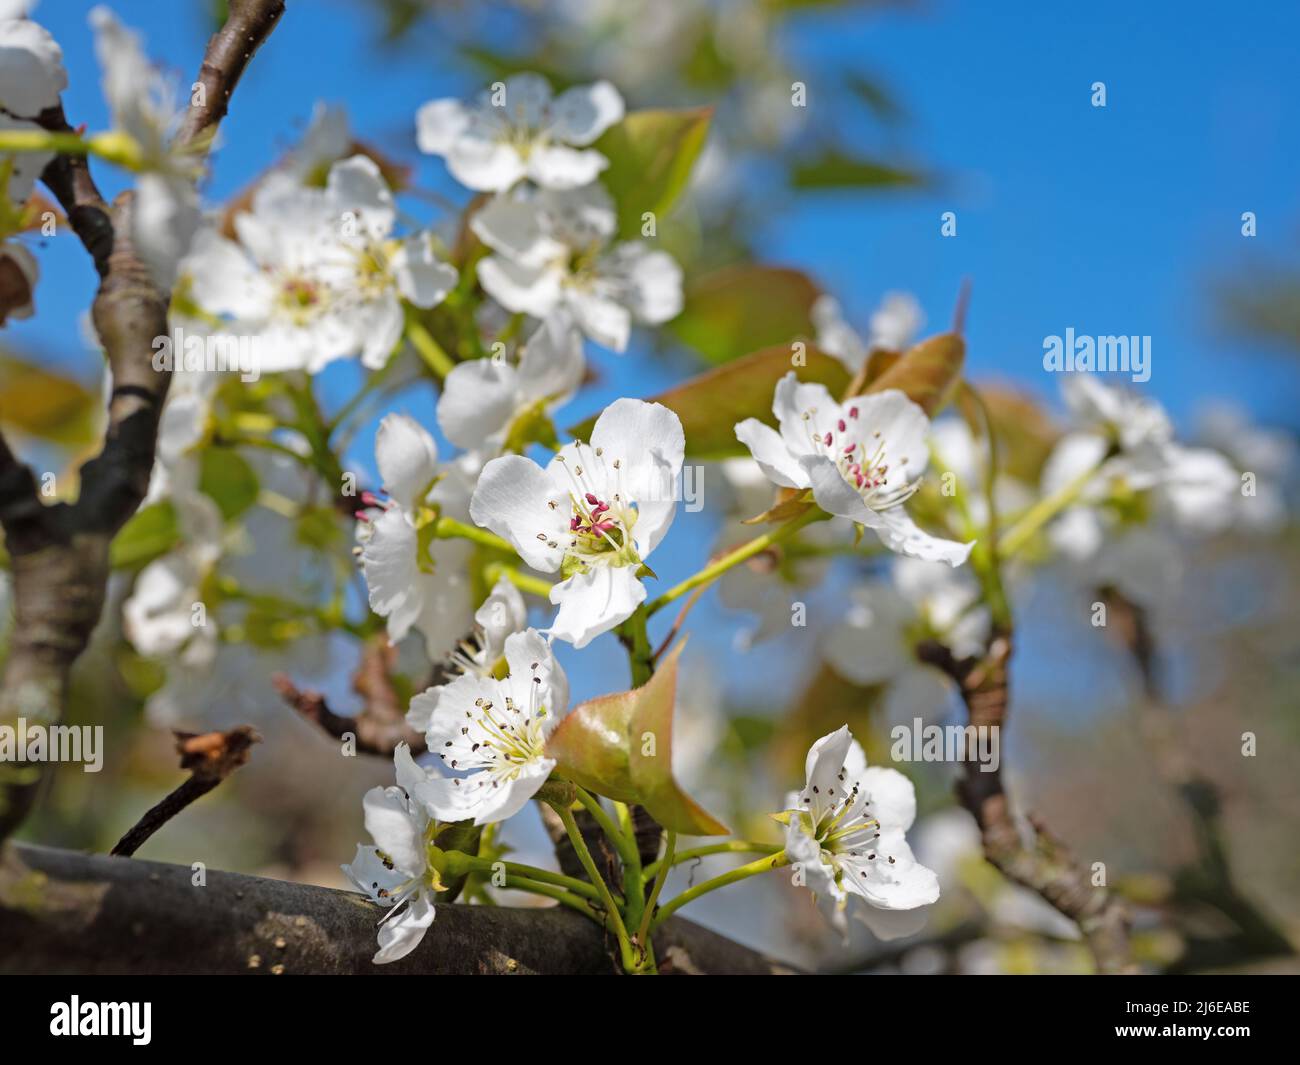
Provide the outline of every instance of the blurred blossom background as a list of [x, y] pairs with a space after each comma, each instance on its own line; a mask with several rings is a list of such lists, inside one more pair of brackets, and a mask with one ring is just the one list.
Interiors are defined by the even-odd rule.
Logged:
[[[352, 135], [410, 171], [402, 210], [438, 226], [470, 199], [437, 160], [415, 151], [413, 113], [427, 99], [470, 95], [510, 72], [540, 71], [558, 88], [608, 77], [633, 107], [713, 107], [713, 123], [688, 196], [658, 233], [686, 270], [684, 315], [619, 356], [588, 347], [594, 378], [564, 415], [571, 425], [622, 395], [646, 396], [747, 351], [848, 326], [862, 339], [900, 329], [917, 337], [948, 329], [963, 279], [971, 280], [967, 375], [988, 388], [1027, 492], [1064, 422], [1060, 376], [1043, 372], [1043, 338], [1067, 331], [1151, 337], [1150, 380], [1135, 387], [1170, 411], [1179, 439], [1215, 446], [1260, 483], [1247, 515], [1140, 564], [1166, 567], [1133, 611], [1115, 600], [1105, 629], [1089, 622], [1104, 580], [1056, 562], [1013, 582], [1018, 634], [1004, 762], [1013, 794], [1134, 905], [1138, 960], [1155, 971], [1290, 968], [1300, 930], [1300, 594], [1300, 545], [1294, 524], [1300, 364], [1300, 98], [1291, 72], [1300, 11], [1283, 4], [1230, 13], [1208, 2], [1090, 3], [1084, 13], [1050, 5], [769, 0], [562, 0], [522, 3], [322, 0], [295, 3], [240, 87], [203, 195], [218, 206], [298, 145], [319, 101], [342, 110]], [[351, 711], [358, 644], [344, 635], [260, 640], [257, 625], [232, 626], [220, 670], [192, 676], [141, 657], [123, 638], [118, 612], [132, 580], [129, 566], [115, 576], [111, 606], [75, 676], [72, 722], [104, 724], [108, 751], [99, 775], [62, 765], [24, 838], [104, 851], [179, 779], [168, 730], [255, 725], [266, 738], [244, 770], [157, 834], [141, 856], [338, 886], [361, 830], [361, 795], [392, 776], [387, 761], [339, 758], [336, 744], [291, 714], [270, 685], [277, 670]], [[676, 768], [688, 788], [743, 834], [779, 839], [766, 817], [799, 782], [809, 742], [847, 721], [874, 761], [888, 760], [891, 724], [962, 721], [956, 696], [923, 670], [895, 692], [835, 667], [834, 634], [851, 625], [857, 589], [884, 576], [872, 560], [837, 557], [830, 527], [825, 546], [774, 574], [733, 573], [693, 609], [678, 708]], [[972, 820], [953, 803], [953, 765], [906, 764], [920, 796], [917, 857], [938, 871], [945, 894], [920, 936], [883, 946], [858, 933], [845, 948], [806, 897], [775, 876], [704, 898], [688, 916], [782, 957], [842, 971], [1086, 972], [1092, 963], [1067, 922], [982, 862]], [[36, 316], [7, 326], [0, 341], [0, 422], [38, 469], [73, 470], [98, 440], [102, 363], [84, 324], [96, 277], [79, 243], [66, 233], [43, 242]], [[330, 570], [308, 546], [345, 540], [259, 503], [246, 512], [229, 567], [244, 583], [308, 599]], [[701, 510], [682, 509], [655, 561], [664, 588], [690, 574], [751, 513], [753, 485], [720, 462], [703, 469]], [[184, 79], [221, 15], [220, 3], [118, 0], [110, 6]], [[108, 127], [83, 2], [46, 0], [33, 13], [62, 43], [71, 83], [63, 102], [72, 122]], [[390, 393], [344, 454], [344, 467], [374, 484], [373, 432], [385, 411], [406, 411], [435, 433], [434, 392], [424, 380]], [[623, 651], [607, 636], [579, 655], [561, 648], [576, 700], [627, 687]], [[345, 359], [315, 379], [321, 406], [338, 410], [361, 383], [360, 366]], [[511, 821], [504, 837], [522, 861], [552, 862], [533, 812]], [[295, 500], [308, 491], [296, 470], [268, 460], [257, 468], [260, 491]], [[793, 599], [806, 603], [807, 627], [788, 624]], [[98, 167], [106, 193], [122, 188], [122, 174]], [[1257, 236], [1242, 236], [1242, 213], [1254, 212]], [[955, 213], [956, 236], [941, 236], [943, 213]], [[1093, 107], [1094, 82], [1106, 84], [1106, 107]], [[793, 84], [806, 87], [806, 107], [791, 106]], [[1257, 754], [1242, 757], [1245, 732], [1257, 736]], [[683, 866], [673, 884], [709, 875]]]

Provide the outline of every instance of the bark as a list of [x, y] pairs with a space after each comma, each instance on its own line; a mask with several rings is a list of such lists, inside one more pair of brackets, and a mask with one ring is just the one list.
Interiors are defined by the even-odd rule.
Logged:
[[[439, 904], [434, 922], [416, 952], [397, 963], [376, 967], [370, 960], [376, 950], [375, 925], [385, 911], [358, 894], [225, 872], [206, 872], [206, 886], [194, 886], [191, 868], [132, 859], [97, 856], [11, 843], [0, 862], [0, 972], [15, 974], [186, 974], [211, 973], [408, 974], [615, 974], [618, 970], [612, 944], [592, 921], [563, 908], [527, 909]], [[672, 917], [654, 939], [664, 973], [769, 975], [796, 971], [688, 921]]]
[[[1003, 785], [1001, 770], [985, 773], [970, 751], [963, 762], [964, 775], [957, 788], [959, 800], [974, 817], [980, 829], [985, 857], [1008, 878], [1037, 893], [1066, 917], [1075, 922], [1093, 954], [1100, 973], [1133, 972], [1128, 939], [1128, 917], [1122, 902], [1103, 887], [1094, 887], [1087, 871], [1060, 840], [1051, 834], [1041, 821], [1031, 817], [1023, 829]], [[1008, 712], [1009, 674], [1012, 640], [1009, 632], [995, 632], [983, 657], [957, 661], [948, 648], [931, 641], [918, 648], [919, 658], [942, 669], [957, 682], [971, 725], [1002, 729]]]

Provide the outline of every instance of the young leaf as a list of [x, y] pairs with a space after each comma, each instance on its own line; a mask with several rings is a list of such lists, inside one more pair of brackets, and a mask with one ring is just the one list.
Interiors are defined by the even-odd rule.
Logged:
[[101, 408], [100, 397], [73, 379], [51, 372], [33, 361], [8, 351], [0, 351], [0, 424], [48, 441], [73, 447], [85, 445], [94, 440], [95, 418]]
[[868, 385], [865, 391], [871, 393], [892, 389], [901, 390], [920, 406], [932, 417], [951, 400], [961, 379], [964, 361], [965, 345], [963, 338], [956, 333], [943, 333], [922, 341], [907, 351]]
[[712, 107], [694, 109], [637, 111], [627, 114], [622, 121], [605, 132], [593, 146], [609, 159], [609, 167], [601, 174], [601, 181], [613, 197], [618, 207], [620, 237], [638, 240], [642, 235], [643, 213], [652, 212], [660, 224], [672, 208], [685, 186], [695, 161], [704, 143], [712, 115]]
[[854, 157], [832, 150], [809, 161], [801, 162], [792, 168], [791, 183], [797, 189], [894, 188], [920, 188], [930, 183], [930, 179], [922, 173], [871, 159]]
[[726, 268], [707, 275], [688, 285], [683, 311], [670, 327], [679, 338], [713, 363], [725, 363], [754, 351], [815, 334], [810, 312], [821, 291], [804, 273], [793, 269], [755, 264], [746, 264]]
[[180, 533], [177, 517], [172, 503], [165, 500], [142, 508], [131, 517], [114, 538], [110, 546], [110, 566], [115, 569], [142, 566], [170, 550], [180, 541]]
[[693, 835], [723, 835], [730, 831], [683, 792], [672, 775], [672, 720], [675, 701], [678, 661], [684, 641], [668, 656], [648, 682], [641, 688], [600, 697], [579, 705], [561, 723], [547, 743], [547, 754], [558, 762], [558, 773], [587, 789], [618, 801], [641, 804], [664, 828]]
[[[706, 372], [653, 398], [679, 415], [685, 434], [687, 456], [699, 459], [715, 459], [748, 453], [735, 437], [734, 425], [751, 416], [773, 425], [772, 402], [777, 381], [793, 368], [801, 380], [825, 384], [833, 394], [840, 394], [849, 382], [849, 376], [841, 363], [810, 346], [804, 348], [800, 366], [794, 362], [795, 353], [788, 344], [759, 351]], [[568, 430], [577, 438], [586, 440], [595, 420], [590, 420]]]
[[256, 501], [260, 490], [257, 475], [245, 459], [233, 448], [211, 448], [203, 451], [200, 457], [199, 489], [213, 499], [218, 506], [224, 519], [228, 521], [242, 513]]

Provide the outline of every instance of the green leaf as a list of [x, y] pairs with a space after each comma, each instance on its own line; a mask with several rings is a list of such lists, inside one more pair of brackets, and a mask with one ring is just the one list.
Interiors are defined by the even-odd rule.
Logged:
[[673, 207], [684, 188], [707, 135], [713, 108], [704, 107], [695, 109], [634, 111], [626, 115], [622, 121], [605, 132], [593, 146], [609, 159], [609, 167], [601, 174], [601, 181], [617, 203], [620, 235], [627, 239], [640, 239], [643, 212], [652, 212], [660, 222]]
[[180, 541], [180, 532], [175, 511], [170, 501], [163, 501], [143, 508], [133, 515], [120, 530], [110, 545], [110, 564], [112, 568], [132, 568], [142, 566], [172, 549]]
[[616, 801], [641, 804], [665, 829], [695, 835], [725, 835], [729, 830], [682, 791], [672, 775], [672, 720], [676, 694], [677, 666], [684, 641], [677, 646], [643, 687], [590, 700], [574, 709], [561, 723], [547, 743], [547, 754], [556, 760], [558, 773], [581, 786]]
[[930, 183], [930, 177], [920, 172], [866, 158], [849, 156], [837, 150], [829, 150], [814, 159], [797, 164], [791, 171], [791, 184], [795, 189], [892, 188], [899, 189], [913, 189], [923, 187]]
[[820, 292], [817, 286], [799, 270], [754, 264], [729, 267], [703, 277], [688, 285], [683, 311], [670, 327], [677, 336], [714, 364], [724, 363], [759, 349], [814, 335], [810, 312]]
[[260, 488], [256, 473], [243, 457], [232, 448], [210, 448], [201, 452], [200, 460], [199, 489], [213, 499], [225, 520], [229, 521], [245, 511], [256, 501]]
[[907, 351], [870, 383], [864, 392], [873, 393], [891, 389], [901, 390], [920, 406], [932, 417], [951, 400], [961, 379], [964, 364], [965, 344], [961, 336], [954, 333], [944, 333], [926, 339]]
[[96, 415], [101, 405], [100, 397], [72, 379], [51, 372], [21, 356], [8, 352], [0, 352], [0, 425], [18, 430], [31, 436], [72, 447], [86, 446], [94, 439]]
[[[810, 346], [804, 346], [802, 365], [795, 365], [796, 350], [790, 346], [780, 346], [759, 351], [706, 372], [653, 398], [679, 415], [685, 432], [686, 455], [698, 459], [715, 459], [748, 453], [735, 437], [734, 424], [748, 417], [755, 417], [768, 424], [775, 424], [772, 405], [776, 384], [787, 372], [794, 370], [801, 381], [822, 383], [837, 397], [849, 384], [849, 375], [840, 362]], [[568, 431], [576, 438], [587, 439], [596, 419], [592, 418]]]

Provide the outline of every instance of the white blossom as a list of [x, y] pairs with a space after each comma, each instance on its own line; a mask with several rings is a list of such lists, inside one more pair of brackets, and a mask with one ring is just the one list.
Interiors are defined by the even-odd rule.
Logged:
[[[428, 779], [419, 792], [432, 815], [444, 821], [472, 820], [479, 825], [505, 820], [520, 810], [545, 782], [556, 763], [545, 754], [545, 743], [568, 710], [568, 682], [548, 643], [535, 629], [509, 635], [504, 644], [509, 674], [503, 679], [475, 674], [464, 675], [434, 693], [423, 693], [412, 700], [411, 715], [428, 718], [428, 750], [439, 757], [447, 771], [458, 775]], [[432, 698], [433, 704], [427, 708], [419, 705]]]
[[478, 260], [477, 273], [484, 290], [508, 310], [544, 318], [563, 308], [588, 337], [619, 353], [627, 347], [632, 322], [654, 325], [675, 317], [682, 308], [682, 272], [672, 256], [638, 241], [611, 243], [618, 228], [612, 202], [601, 185], [561, 191], [533, 190], [498, 196], [474, 215], [470, 227], [494, 253]]
[[[458, 644], [449, 656], [446, 669], [451, 676], [447, 683], [461, 675], [492, 676], [503, 656], [506, 638], [525, 629], [527, 624], [527, 609], [519, 590], [508, 579], [500, 578], [475, 614], [473, 632]], [[414, 701], [406, 716], [408, 724], [418, 732], [428, 731], [431, 715], [445, 684], [428, 688], [421, 698]]]
[[811, 489], [817, 504], [828, 513], [851, 519], [874, 531], [888, 548], [899, 553], [956, 566], [966, 561], [972, 546], [938, 538], [920, 530], [901, 505], [916, 491], [928, 460], [929, 421], [922, 409], [899, 391], [893, 390], [836, 401], [822, 384], [800, 383], [792, 370], [777, 384], [773, 406], [780, 432], [751, 417], [737, 424], [736, 433], [774, 484], [791, 489]]
[[554, 98], [548, 82], [538, 75], [526, 73], [513, 76], [469, 106], [456, 99], [431, 100], [420, 108], [416, 120], [418, 146], [422, 152], [443, 157], [453, 177], [469, 188], [479, 191], [504, 191], [526, 178], [542, 187], [562, 189], [591, 184], [608, 165], [608, 159], [588, 146], [624, 115], [624, 104], [617, 90], [607, 81], [571, 88]]
[[929, 639], [941, 641], [958, 659], [982, 652], [991, 621], [987, 609], [978, 605], [982, 594], [975, 578], [965, 569], [955, 570], [943, 564], [902, 557], [894, 559], [888, 579], [874, 579], [849, 589], [849, 608], [824, 637], [825, 657], [840, 675], [859, 685], [889, 684], [885, 712], [890, 721], [944, 706], [952, 683], [937, 670], [921, 662], [915, 654], [918, 642]]
[[261, 370], [271, 372], [300, 368], [315, 372], [337, 358], [359, 353], [366, 368], [383, 367], [403, 332], [402, 300], [424, 309], [438, 304], [456, 283], [456, 270], [436, 259], [428, 235], [420, 232], [400, 240], [391, 236], [397, 213], [391, 194], [376, 164], [366, 156], [356, 156], [332, 165], [325, 188], [304, 187], [285, 172], [269, 174], [254, 194], [250, 211], [235, 215], [236, 244], [212, 229], [201, 231], [187, 264], [194, 299], [206, 311], [231, 318], [230, 331], [257, 335]]
[[861, 337], [843, 317], [841, 305], [834, 297], [824, 294], [818, 297], [811, 310], [811, 319], [816, 331], [817, 347], [840, 360], [851, 373], [856, 373], [875, 350], [901, 352], [907, 349], [924, 322], [924, 315], [916, 298], [907, 293], [891, 292], [886, 294], [877, 310], [871, 315], [868, 338]]
[[[18, 130], [36, 131], [42, 128], [35, 120], [43, 110], [58, 104], [61, 92], [67, 87], [68, 81], [60, 46], [50, 33], [39, 24], [21, 16], [25, 9], [5, 12], [0, 20], [0, 132]], [[20, 152], [0, 156], [0, 161], [12, 166], [5, 192], [14, 205], [22, 204], [30, 197], [40, 173], [53, 157], [53, 152]]]
[[464, 469], [454, 464], [438, 464], [436, 442], [412, 417], [392, 412], [382, 420], [376, 438], [376, 460], [389, 503], [370, 512], [358, 530], [361, 564], [368, 590], [371, 609], [386, 619], [390, 641], [399, 642], [414, 628], [423, 634], [430, 658], [438, 657], [470, 629], [472, 613], [469, 575], [471, 545], [459, 539], [436, 539], [431, 536], [437, 517], [467, 518], [470, 481]]
[[916, 793], [910, 780], [892, 768], [868, 767], [863, 749], [844, 726], [815, 742], [806, 757], [806, 784], [801, 792], [790, 796], [784, 818], [787, 827], [785, 853], [806, 886], [829, 908], [829, 916], [838, 929], [847, 932], [846, 912], [854, 899], [852, 915], [866, 924], [879, 939], [889, 940], [913, 934], [924, 925], [925, 915], [922, 908], [937, 901], [941, 892], [936, 874], [916, 861], [904, 835], [916, 818]]
[[438, 424], [449, 441], [468, 450], [499, 453], [517, 425], [526, 424], [533, 418], [547, 417], [574, 394], [582, 382], [586, 370], [581, 337], [563, 313], [543, 320], [525, 344], [516, 364], [497, 357], [472, 360], [457, 364], [446, 377], [437, 407]]
[[95, 32], [95, 51], [103, 72], [103, 90], [111, 112], [114, 128], [130, 136], [139, 155], [136, 165], [139, 171], [131, 217], [132, 236], [137, 250], [160, 284], [170, 286], [198, 231], [201, 219], [196, 183], [202, 169], [201, 156], [187, 146], [179, 145], [175, 139], [187, 109], [177, 101], [177, 85], [149, 61], [138, 35], [122, 25], [108, 8], [99, 5], [90, 12], [90, 22]]
[[430, 820], [423, 804], [414, 797], [428, 777], [415, 763], [406, 744], [399, 744], [394, 755], [397, 786], [371, 788], [363, 799], [364, 823], [374, 845], [358, 844], [355, 860], [341, 869], [360, 890], [389, 911], [379, 924], [378, 951], [373, 958], [375, 964], [394, 962], [407, 956], [416, 948], [435, 918], [434, 896], [440, 885], [429, 863], [426, 836]]
[[579, 648], [627, 619], [647, 596], [638, 571], [672, 524], [676, 509], [676, 487], [684, 456], [684, 433], [677, 415], [662, 405], [621, 398], [604, 410], [592, 430], [590, 443], [567, 443], [544, 469], [525, 456], [509, 455], [494, 459], [484, 467], [469, 507], [473, 521], [510, 541], [527, 564], [544, 572], [561, 571], [565, 579], [553, 586], [549, 599], [560, 607], [549, 632]]

